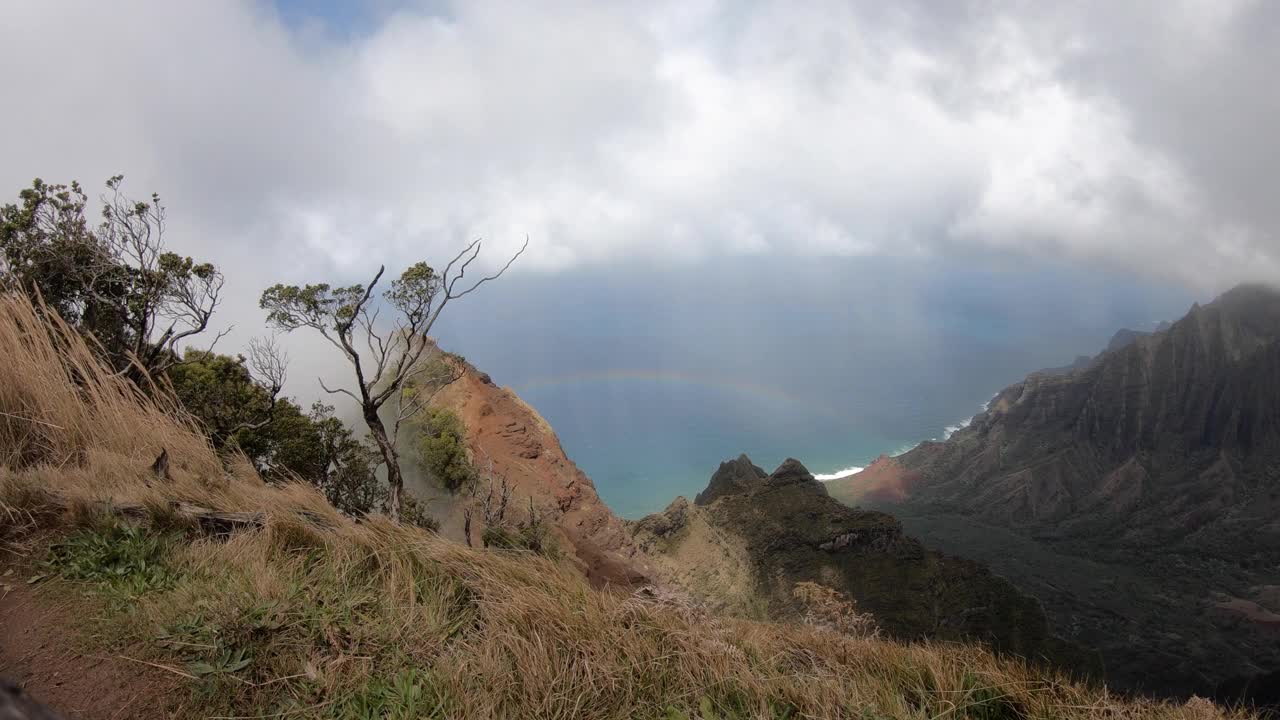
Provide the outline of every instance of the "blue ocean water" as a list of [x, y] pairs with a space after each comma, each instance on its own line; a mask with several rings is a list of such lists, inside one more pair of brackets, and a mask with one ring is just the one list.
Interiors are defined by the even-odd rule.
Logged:
[[1150, 329], [1159, 320], [1179, 318], [1194, 300], [1184, 289], [1051, 266], [962, 271], [935, 263], [860, 259], [799, 261], [744, 260], [669, 268], [607, 268], [551, 275], [526, 274], [505, 279], [454, 310], [440, 340], [516, 391], [553, 425], [570, 457], [592, 477], [602, 498], [621, 516], [634, 518], [663, 508], [678, 495], [692, 496], [704, 487], [720, 461], [745, 453], [766, 470], [794, 456], [816, 474], [834, 473], [937, 437], [974, 414], [995, 392], [1036, 369], [1067, 364], [1078, 354], [1096, 354], [1119, 327]]

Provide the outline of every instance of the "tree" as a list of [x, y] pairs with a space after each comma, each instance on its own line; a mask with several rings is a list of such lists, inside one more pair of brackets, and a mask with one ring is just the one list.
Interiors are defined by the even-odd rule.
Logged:
[[[277, 397], [284, 375], [261, 371], [262, 359], [220, 355], [200, 350], [188, 350], [183, 362], [171, 368], [168, 377], [178, 399], [200, 421], [217, 449], [243, 453], [266, 480], [277, 482], [300, 479], [315, 485], [338, 510], [357, 516], [368, 513], [382, 502], [384, 493], [375, 476], [377, 451], [360, 441], [334, 413], [334, 407], [317, 402], [306, 413], [290, 399]], [[260, 342], [250, 347], [263, 348]]]
[[[465, 273], [481, 252], [481, 240], [471, 241], [439, 274], [424, 261], [411, 265], [382, 295], [382, 305], [373, 300], [374, 291], [386, 268], [381, 266], [369, 284], [335, 288], [327, 284], [296, 286], [278, 284], [264, 291], [259, 304], [267, 312], [270, 325], [288, 332], [305, 327], [317, 331], [340, 351], [354, 372], [356, 389], [321, 387], [330, 394], [346, 394], [359, 404], [363, 418], [388, 470], [388, 514], [398, 522], [402, 507], [403, 480], [396, 443], [401, 423], [421, 410], [431, 400], [430, 393], [415, 393], [406, 399], [402, 392], [406, 384], [430, 368], [450, 365], [426, 362], [436, 347], [427, 336], [448, 303], [461, 298], [502, 275], [529, 245], [527, 240], [499, 271], [466, 284]], [[380, 415], [381, 408], [394, 398], [399, 400], [390, 434]], [[378, 318], [384, 306], [396, 313], [390, 329], [379, 327]]]
[[[377, 451], [355, 437], [352, 431], [339, 419], [333, 415], [334, 407], [316, 401], [306, 419], [319, 442], [319, 458], [324, 468], [316, 483], [333, 506], [349, 514], [358, 516], [367, 514], [383, 502], [385, 495], [376, 478]], [[287, 442], [282, 438], [282, 460], [288, 465], [291, 454]]]
[[125, 286], [116, 294], [121, 303], [131, 345], [127, 350], [136, 370], [154, 377], [171, 367], [180, 358], [176, 348], [183, 341], [207, 330], [213, 314], [219, 304], [224, 278], [214, 265], [166, 251], [164, 235], [168, 212], [154, 192], [149, 203], [130, 199], [121, 192], [122, 175], [108, 179], [107, 186], [112, 195], [104, 199], [103, 220], [97, 233], [117, 263], [116, 269], [107, 273], [111, 281]]
[[30, 187], [19, 192], [19, 203], [0, 207], [0, 278], [6, 290], [38, 294], [45, 304], [74, 326], [102, 336], [108, 342], [123, 329], [123, 317], [103, 318], [103, 307], [115, 304], [104, 299], [114, 290], [103, 278], [106, 269], [115, 264], [110, 249], [90, 227], [85, 215], [87, 197], [77, 182], [66, 185], [48, 184], [37, 178]]
[[122, 191], [123, 176], [117, 175], [106, 182], [110, 194], [102, 198], [102, 221], [94, 227], [86, 219], [87, 197], [77, 182], [66, 185], [48, 184], [39, 179], [20, 193], [19, 203], [0, 207], [0, 282], [7, 287], [35, 294], [70, 323], [97, 340], [117, 368], [128, 371], [136, 380], [157, 377], [180, 360], [178, 348], [183, 342], [206, 331], [219, 302], [224, 278], [216, 267], [166, 250], [166, 210], [155, 193], [148, 202], [129, 199]]
[[269, 442], [262, 432], [283, 411], [301, 416], [301, 411], [290, 402], [279, 397], [284, 384], [287, 359], [274, 342], [255, 339], [250, 342], [249, 357], [220, 355], [206, 350], [187, 349], [182, 361], [169, 369], [167, 379], [185, 409], [200, 420], [216, 449], [238, 447], [254, 460], [267, 455]]

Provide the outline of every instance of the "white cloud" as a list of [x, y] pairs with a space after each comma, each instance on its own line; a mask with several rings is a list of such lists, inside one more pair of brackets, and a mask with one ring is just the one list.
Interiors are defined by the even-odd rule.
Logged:
[[521, 270], [551, 271], [581, 264], [713, 257], [727, 253], [936, 255], [977, 248], [1105, 264], [1217, 288], [1242, 278], [1278, 278], [1280, 215], [1269, 200], [1278, 145], [1271, 134], [1280, 101], [1265, 83], [1279, 39], [1249, 16], [1260, 5], [1208, 3], [1049, 6], [992, 11], [988, 4], [714, 3], [641, 4], [464, 2], [379, 13], [366, 33], [321, 35], [286, 27], [270, 6], [244, 2], [188, 3], [137, 0], [125, 3], [27, 3], [10, 9], [0, 35], [8, 108], [0, 122], [0, 186], [15, 191], [35, 176], [93, 182], [122, 171], [137, 192], [161, 191], [169, 200], [176, 244], [226, 265], [234, 287], [231, 315], [252, 323], [256, 293], [267, 282], [363, 277], [382, 261], [393, 267], [443, 256], [471, 236], [489, 237], [494, 259], [533, 237]]

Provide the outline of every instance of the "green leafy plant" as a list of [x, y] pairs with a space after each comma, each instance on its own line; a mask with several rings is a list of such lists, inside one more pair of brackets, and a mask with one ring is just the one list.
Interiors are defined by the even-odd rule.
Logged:
[[446, 717], [446, 698], [438, 692], [425, 673], [415, 668], [406, 668], [389, 679], [381, 678], [374, 679], [344, 701], [333, 706], [330, 717], [354, 720], [410, 720], [418, 718]]
[[187, 668], [193, 674], [200, 677], [235, 673], [248, 668], [252, 663], [253, 659], [243, 648], [233, 650], [224, 650], [211, 660], [207, 661], [196, 661], [188, 664]]
[[63, 541], [51, 546], [47, 562], [50, 568], [64, 579], [92, 582], [131, 596], [169, 588], [174, 584], [175, 576], [165, 562], [170, 545], [178, 537], [173, 534], [153, 534], [139, 527], [117, 522], [98, 527], [83, 529], [72, 534]]

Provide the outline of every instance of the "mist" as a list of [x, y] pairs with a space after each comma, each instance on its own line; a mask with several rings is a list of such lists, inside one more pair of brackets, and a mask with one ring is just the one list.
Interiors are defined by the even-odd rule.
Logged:
[[[441, 265], [470, 239], [485, 238], [484, 268], [494, 269], [528, 238], [530, 248], [504, 280], [450, 309], [436, 330], [445, 345], [524, 394], [547, 415], [588, 469], [599, 466], [580, 427], [623, 427], [640, 396], [676, 407], [672, 383], [725, 408], [696, 417], [682, 404], [687, 436], [709, 424], [740, 423], [739, 441], [704, 445], [731, 455], [762, 443], [759, 416], [789, 418], [765, 456], [858, 419], [864, 440], [849, 456], [945, 426], [1022, 373], [1096, 351], [1115, 329], [1171, 318], [1241, 281], [1280, 281], [1280, 230], [1268, 179], [1277, 162], [1276, 100], [1265, 92], [1280, 12], [1264, 3], [1077, 3], [1066, 9], [980, 3], [850, 3], [656, 4], [379, 2], [362, 7], [248, 0], [193, 6], [138, 0], [121, 4], [38, 3], [14, 7], [0, 34], [0, 59], [24, 108], [0, 119], [1, 183], [13, 196], [33, 178], [82, 181], [91, 192], [117, 171], [136, 197], [159, 191], [170, 207], [169, 247], [221, 266], [229, 281], [215, 325], [235, 328], [219, 348], [232, 353], [266, 331], [256, 298], [271, 283], [365, 282], [385, 263], [390, 277], [418, 259]], [[348, 376], [339, 354], [318, 337], [299, 332], [282, 339], [292, 358], [288, 391], [305, 403], [319, 395], [317, 376], [336, 386]], [[799, 448], [828, 472], [858, 459], [836, 457], [829, 441]], [[608, 423], [584, 409], [590, 393], [618, 393]], [[868, 416], [868, 408], [920, 406], [935, 401], [928, 416]], [[736, 383], [744, 396], [789, 398], [766, 412], [723, 389]]]
[[943, 435], [948, 427], [966, 419], [997, 391], [1035, 370], [1068, 364], [1079, 354], [1098, 354], [1119, 327], [1152, 330], [1159, 321], [1180, 317], [1197, 297], [1182, 287], [1048, 265], [960, 269], [943, 263], [874, 259], [781, 262], [739, 258], [664, 272], [516, 274], [449, 308], [437, 330], [443, 347], [456, 351], [533, 405], [554, 426], [568, 452], [587, 472], [615, 511], [633, 517], [660, 509], [676, 495], [700, 491], [718, 462], [745, 452], [764, 467], [797, 456], [816, 473], [832, 473]]

